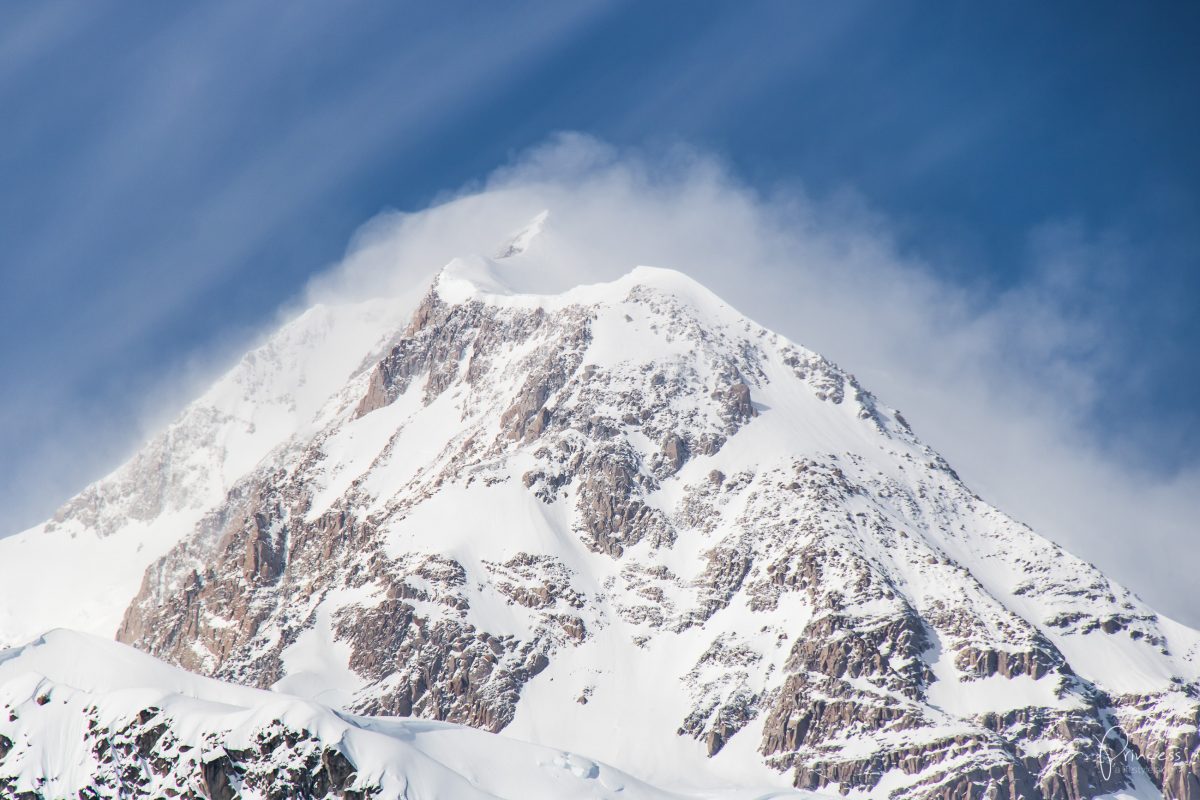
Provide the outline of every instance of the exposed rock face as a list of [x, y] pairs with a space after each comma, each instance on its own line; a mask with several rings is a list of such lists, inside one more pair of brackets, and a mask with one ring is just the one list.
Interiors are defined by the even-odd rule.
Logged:
[[[1170, 797], [1200, 800], [1196, 665], [1200, 635], [1169, 625], [1102, 574], [984, 504], [903, 422], [833, 364], [750, 323], [679, 275], [643, 270], [613, 285], [549, 298], [454, 293], [437, 283], [387, 352], [328, 403], [316, 434], [296, 440], [239, 483], [193, 533], [150, 568], [120, 630], [120, 639], [191, 670], [264, 687], [304, 674], [312, 643], [344, 655], [344, 702], [352, 710], [456, 721], [493, 731], [520, 726], [526, 707], [580, 730], [632, 691], [645, 706], [686, 709], [643, 735], [686, 737], [715, 761], [751, 751], [802, 788], [870, 791], [900, 798], [1088, 798], [1127, 786], [1143, 772]], [[1156, 665], [1142, 692], [1123, 691], [1103, 665], [1112, 658]], [[643, 685], [611, 664], [633, 663], [652, 653], [657, 683]]]
[[[82, 800], [177, 797], [186, 800], [232, 800], [243, 796], [359, 799], [376, 795], [379, 788], [360, 782], [354, 763], [342, 751], [321, 742], [313, 733], [276, 723], [258, 729], [248, 747], [230, 748], [216, 734], [197, 741], [159, 708], [149, 707], [126, 719], [104, 720], [94, 707], [85, 712], [82, 744], [92, 762], [88, 784], [76, 794]], [[42, 797], [40, 792], [18, 793], [16, 779], [0, 777], [0, 795], [7, 797]]]

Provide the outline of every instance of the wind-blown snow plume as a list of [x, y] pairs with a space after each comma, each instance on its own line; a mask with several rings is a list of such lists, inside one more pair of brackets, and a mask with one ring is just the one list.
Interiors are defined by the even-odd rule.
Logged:
[[945, 454], [986, 497], [1115, 574], [1161, 608], [1193, 624], [1200, 623], [1192, 598], [1191, 565], [1200, 554], [1193, 521], [1200, 517], [1200, 466], [1165, 473], [1130, 453], [1118, 420], [1090, 421], [1089, 414], [1108, 381], [1136, 379], [1136, 355], [1105, 332], [1105, 307], [1119, 300], [1105, 296], [1105, 264], [1120, 255], [1113, 244], [1090, 245], [1069, 229], [1049, 229], [1036, 234], [1034, 269], [1029, 280], [989, 300], [940, 280], [930, 267], [897, 251], [886, 221], [870, 214], [853, 196], [815, 202], [796, 189], [761, 195], [738, 182], [716, 158], [685, 148], [651, 156], [612, 148], [587, 137], [568, 134], [524, 155], [479, 185], [422, 213], [385, 213], [363, 227], [343, 264], [311, 284], [310, 299], [364, 297], [410, 290], [448, 260], [465, 252], [489, 253], [533, 216], [550, 208], [553, 222], [532, 252], [541, 265], [539, 291], [556, 291], [582, 283], [611, 280], [639, 262], [684, 270], [763, 323], [843, 363], [905, 412], [923, 437]]

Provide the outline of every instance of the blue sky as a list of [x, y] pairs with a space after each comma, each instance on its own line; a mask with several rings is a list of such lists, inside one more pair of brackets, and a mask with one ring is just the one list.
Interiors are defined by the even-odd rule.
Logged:
[[1100, 453], [1165, 481], [1197, 467], [1200, 445], [1200, 61], [1200, 6], [1097, 2], [977, 4], [880, 3], [218, 3], [144, 4], [117, 13], [100, 3], [7, 4], [0, 8], [0, 372], [0, 517], [9, 531], [33, 523], [129, 453], [177, 384], [223, 363], [318, 273], [340, 258], [355, 228], [384, 208], [417, 209], [477, 181], [558, 131], [581, 131], [620, 148], [667, 155], [681, 142], [718, 158], [740, 183], [765, 197], [801, 191], [825, 206], [847, 209], [936, 279], [984, 309], [1039, 286], [1066, 335], [1053, 363], [1080, 367], [1101, 390], [1069, 412]]

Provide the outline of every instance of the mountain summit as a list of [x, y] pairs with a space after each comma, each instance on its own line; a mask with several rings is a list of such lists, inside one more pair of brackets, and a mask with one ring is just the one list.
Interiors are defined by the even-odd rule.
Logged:
[[106, 634], [193, 673], [330, 706], [343, 714], [413, 717], [456, 723], [593, 756], [641, 778], [671, 787], [772, 785], [895, 798], [1089, 798], [1116, 793], [1200, 799], [1200, 634], [1162, 617], [1100, 572], [984, 502], [891, 410], [834, 363], [751, 322], [680, 271], [639, 267], [618, 280], [544, 296], [512, 280], [548, 217], [541, 215], [490, 258], [457, 259], [438, 274], [414, 310], [385, 300], [309, 310], [246, 358], [126, 465], [64, 506], [52, 522], [0, 542], [4, 571], [62, 572], [78, 585], [76, 596], [21, 575], [0, 594], [0, 639], [15, 645], [54, 623]]

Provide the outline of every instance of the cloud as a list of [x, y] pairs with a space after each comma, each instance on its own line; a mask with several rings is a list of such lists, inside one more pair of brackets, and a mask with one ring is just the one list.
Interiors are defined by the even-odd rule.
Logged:
[[[201, 391], [191, 377], [212, 372], [189, 364], [226, 364], [256, 336], [233, 306], [266, 296], [269, 307], [296, 289], [319, 262], [294, 241], [351, 205], [373, 169], [393, 158], [411, 170], [434, 140], [453, 130], [464, 114], [509, 88], [605, 9], [598, 1], [553, 7], [528, 20], [499, 7], [452, 27], [405, 25], [399, 34], [388, 34], [382, 9], [350, 14], [340, 7], [284, 14], [232, 3], [148, 16], [135, 22], [92, 19], [86, 8], [73, 15], [51, 7], [20, 15], [0, 9], [0, 99], [14, 110], [0, 162], [12, 170], [10, 185], [0, 194], [6, 247], [1, 268], [0, 316], [13, 334], [0, 350], [0, 370], [11, 377], [0, 404], [0, 536], [30, 525], [124, 456], [188, 394]], [[350, 42], [365, 31], [387, 40], [388, 47], [361, 53]], [[400, 8], [401, 20], [418, 22], [423, 11]]]
[[579, 134], [561, 134], [494, 172], [488, 179], [420, 213], [385, 213], [362, 228], [342, 265], [312, 282], [307, 299], [336, 300], [405, 290], [457, 254], [489, 251], [541, 209], [551, 209], [551, 224], [536, 246], [535, 268], [519, 278], [526, 290], [555, 291], [578, 283], [612, 279], [641, 263], [687, 271], [754, 319], [831, 358], [855, 374], [886, 403], [902, 409], [920, 436], [945, 455], [972, 487], [1004, 510], [1106, 570], [1165, 613], [1199, 626], [1191, 570], [1200, 552], [1194, 519], [1200, 519], [1200, 469], [1195, 462], [1167, 471], [1151, 457], [1130, 458], [1120, 419], [1094, 420], [1107, 384], [1129, 373], [1130, 352], [1108, 323], [1121, 300], [1123, 244], [1108, 236], [1092, 236], [1079, 224], [1051, 224], [1030, 233], [1030, 259], [1023, 280], [999, 292], [968, 288], [943, 280], [933, 267], [899, 251], [887, 221], [850, 192], [814, 200], [796, 186], [761, 194], [738, 181], [718, 158], [682, 145], [651, 153], [619, 149]]
[[[1010, 514], [1108, 571], [1166, 614], [1200, 626], [1193, 600], [1193, 566], [1200, 554], [1200, 467], [1194, 459], [1166, 468], [1146, 448], [1133, 447], [1125, 419], [1096, 417], [1115, 381], [1141, 381], [1139, 360], [1112, 321], [1129, 299], [1129, 243], [1070, 221], [1047, 224], [1029, 233], [1029, 257], [1021, 280], [1002, 289], [951, 282], [940, 269], [900, 250], [891, 223], [850, 190], [814, 199], [798, 185], [751, 189], [714, 155], [679, 143], [650, 151], [617, 148], [583, 135], [564, 132], [421, 212], [384, 212], [360, 228], [339, 264], [311, 280], [299, 300], [270, 319], [262, 332], [235, 330], [152, 381], [134, 386], [96, 387], [96, 401], [64, 418], [53, 402], [0, 405], [0, 430], [54, 430], [23, 463], [5, 495], [15, 503], [51, 505], [77, 489], [83, 462], [93, 476], [114, 465], [112, 454], [133, 448], [252, 342], [300, 306], [384, 295], [406, 296], [455, 255], [487, 253], [541, 210], [550, 209], [551, 223], [535, 245], [532, 271], [518, 278], [527, 290], [553, 292], [581, 283], [612, 279], [642, 263], [688, 272], [755, 320], [831, 358], [856, 375], [886, 403], [901, 409], [922, 438], [945, 455], [972, 488]], [[298, 151], [283, 143], [282, 156], [233, 179], [229, 196], [212, 200], [203, 229], [232, 231], [228, 247], [242, 251], [267, 234], [279, 213], [255, 186], [283, 184], [298, 198], [320, 191], [338, 172], [325, 170], [294, 185], [283, 175]], [[22, 382], [23, 394], [54, 396], [51, 376]], [[129, 323], [97, 334], [122, 339], [146, 327]], [[189, 237], [185, 241], [223, 265], [231, 258]], [[336, 160], [356, 165], [368, 157], [339, 152]], [[321, 138], [321, 121], [297, 135]], [[140, 424], [129, 424], [129, 408], [142, 409]], [[383, 145], [371, 137], [367, 155]], [[252, 221], [260, 204], [266, 216]]]

